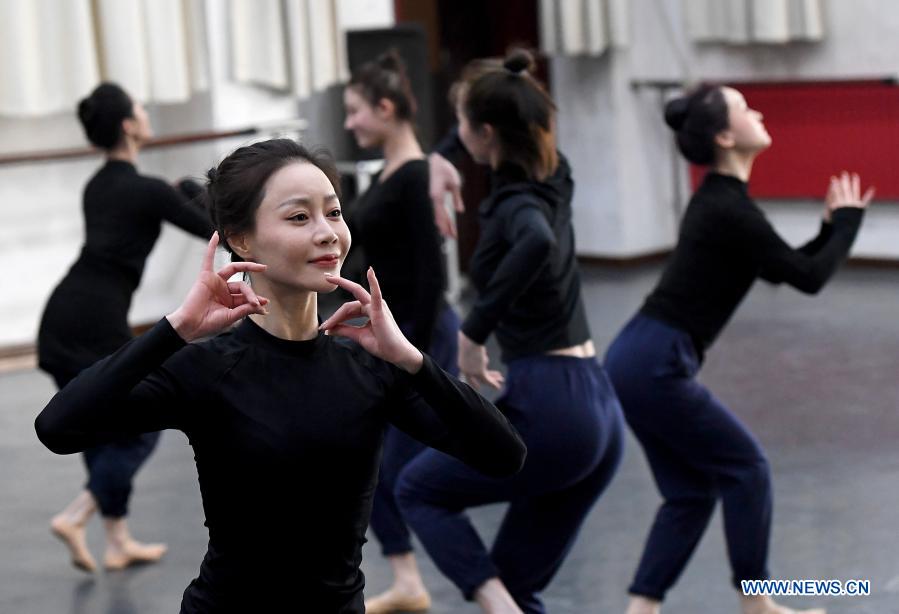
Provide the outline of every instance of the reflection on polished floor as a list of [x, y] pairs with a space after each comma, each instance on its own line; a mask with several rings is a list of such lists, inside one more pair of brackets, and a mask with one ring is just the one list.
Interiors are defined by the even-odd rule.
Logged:
[[[771, 568], [776, 579], [870, 579], [872, 596], [784, 599], [791, 605], [824, 605], [830, 614], [899, 613], [899, 532], [896, 528], [899, 490], [899, 270], [845, 268], [818, 297], [805, 297], [790, 289], [758, 284], [708, 357], [701, 379], [749, 425], [768, 452], [775, 478], [775, 510]], [[0, 466], [3, 470], [0, 504], [0, 614], [169, 614], [177, 611], [181, 593], [198, 569], [206, 539], [191, 451], [182, 433], [166, 432], [156, 453], [138, 477], [130, 524], [137, 539], [166, 541], [171, 549], [161, 564], [91, 577], [70, 567], [63, 547], [50, 536], [47, 522], [80, 488], [85, 475], [78, 457], [57, 457], [42, 448], [33, 435], [32, 420], [54, 390], [51, 381], [38, 371], [28, 370], [0, 375]], [[640, 449], [630, 436], [621, 470], [605, 496], [594, 509], [571, 556], [544, 597], [552, 614], [623, 613], [626, 589], [658, 499]], [[667, 602], [666, 614], [725, 614], [737, 611], [724, 550], [720, 513], [716, 515], [692, 562]], [[585, 293], [595, 340], [603, 348], [636, 308], [659, 273], [658, 265], [623, 270], [590, 266], [584, 268]], [[422, 567], [434, 597], [433, 613], [475, 612], [422, 555]], [[372, 594], [387, 586], [390, 574], [374, 542], [365, 548], [364, 568]], [[475, 510], [474, 519], [488, 539], [497, 526], [501, 505]], [[96, 556], [102, 554], [101, 524], [94, 520], [89, 541]]]

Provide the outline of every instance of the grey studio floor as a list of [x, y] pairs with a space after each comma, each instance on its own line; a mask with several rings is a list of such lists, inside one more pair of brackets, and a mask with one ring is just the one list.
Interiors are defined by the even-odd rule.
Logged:
[[[770, 561], [773, 578], [870, 579], [872, 595], [865, 597], [784, 598], [789, 605], [824, 605], [830, 613], [899, 613], [899, 299], [899, 269], [846, 267], [818, 297], [806, 297], [791, 289], [758, 283], [708, 357], [700, 378], [748, 424], [766, 448], [775, 476], [775, 511]], [[138, 539], [166, 541], [171, 549], [161, 564], [121, 572], [86, 575], [71, 567], [63, 547], [49, 535], [47, 521], [80, 489], [84, 474], [79, 457], [56, 457], [41, 447], [33, 433], [32, 420], [54, 390], [51, 381], [39, 372], [30, 370], [0, 374], [0, 614], [168, 614], [177, 612], [183, 587], [194, 577], [205, 549], [206, 536], [191, 451], [182, 433], [166, 432], [155, 454], [137, 478], [130, 525]], [[594, 508], [571, 555], [544, 596], [550, 613], [623, 613], [628, 584], [654, 511], [659, 501], [640, 448], [629, 434], [625, 457], [613, 484]], [[737, 599], [730, 585], [719, 509], [689, 567], [667, 599], [665, 613], [697, 614], [737, 612]], [[596, 343], [603, 349], [640, 302], [659, 274], [658, 264], [625, 269], [584, 266], [585, 296]], [[475, 612], [422, 554], [420, 563], [434, 599], [433, 613]], [[391, 576], [374, 540], [365, 547], [364, 569], [370, 594], [387, 587]], [[490, 505], [471, 514], [487, 540], [491, 539], [503, 507]], [[90, 542], [95, 555], [102, 555], [101, 525], [96, 519], [90, 526]]]

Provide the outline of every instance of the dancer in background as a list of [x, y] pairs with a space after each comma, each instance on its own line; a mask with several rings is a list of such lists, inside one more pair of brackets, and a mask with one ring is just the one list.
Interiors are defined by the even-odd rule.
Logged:
[[[332, 161], [287, 139], [274, 139], [239, 148], [208, 174], [209, 208], [218, 231], [210, 241], [200, 274], [181, 306], [144, 334], [78, 375], [52, 399], [35, 421], [40, 440], [56, 453], [70, 453], [125, 435], [174, 428], [185, 431], [194, 450], [210, 543], [199, 573], [184, 592], [181, 609], [184, 614], [247, 612], [309, 612], [362, 614], [364, 577], [359, 567], [376, 482], [384, 430], [387, 423], [491, 476], [509, 476], [520, 470], [527, 452], [516, 431], [493, 405], [443, 370], [402, 336], [371, 268], [367, 274], [371, 292], [338, 276], [351, 239], [340, 208], [338, 175]], [[318, 296], [340, 286], [355, 296], [322, 325], [318, 319]], [[216, 273], [212, 267], [219, 235], [234, 261]], [[249, 275], [249, 282], [226, 282], [240, 271]], [[240, 325], [201, 343], [189, 343], [221, 332], [240, 319]], [[367, 324], [353, 327], [346, 321], [367, 316]]]
[[[479, 295], [460, 332], [460, 369], [475, 386], [501, 387], [505, 378], [489, 367], [484, 342], [494, 332], [509, 370], [500, 405], [528, 445], [528, 458], [522, 473], [507, 479], [490, 478], [469, 469], [440, 452], [428, 450], [418, 455], [400, 474], [397, 495], [403, 514], [439, 568], [464, 594], [490, 613], [545, 613], [540, 595], [563, 563], [589, 510], [609, 483], [621, 459], [623, 422], [614, 392], [596, 359], [583, 306], [571, 224], [573, 183], [568, 165], [555, 149], [553, 101], [531, 76], [532, 58], [526, 51], [515, 51], [500, 65], [477, 64], [454, 89], [461, 141], [476, 161], [493, 169], [493, 190], [481, 207], [481, 233], [469, 270]], [[511, 502], [489, 553], [465, 513], [465, 508], [505, 501]]]
[[[50, 296], [41, 320], [38, 338], [39, 365], [62, 387], [85, 368], [124, 345], [132, 336], [127, 317], [133, 294], [140, 282], [145, 262], [157, 239], [164, 220], [198, 237], [208, 237], [213, 230], [207, 214], [163, 180], [139, 174], [136, 167], [139, 150], [153, 134], [146, 110], [115, 83], [103, 83], [78, 104], [78, 115], [90, 143], [105, 151], [106, 161], [89, 182], [84, 192], [85, 241], [78, 259]], [[167, 549], [163, 544], [142, 544], [131, 537], [126, 520], [134, 476], [156, 446], [158, 433], [147, 433], [116, 440], [85, 450], [84, 459], [89, 476], [86, 488], [50, 522], [52, 530], [69, 548], [75, 567], [92, 572], [97, 566], [85, 542], [85, 525], [98, 508], [103, 518], [106, 535], [105, 567], [118, 570], [133, 563], [158, 561]]]
[[[354, 206], [354, 214], [350, 224], [356, 245], [363, 248], [368, 263], [377, 271], [383, 292], [402, 331], [418, 349], [428, 353], [440, 367], [452, 374], [458, 374], [458, 316], [444, 299], [446, 276], [442, 246], [428, 192], [428, 164], [416, 137], [414, 123], [416, 104], [403, 62], [395, 50], [357, 68], [345, 89], [346, 129], [352, 131], [360, 147], [381, 149], [385, 162], [383, 170], [374, 176], [371, 185]], [[421, 611], [430, 608], [430, 598], [422, 580], [413, 551], [409, 531], [395, 501], [394, 488], [399, 472], [425, 445], [388, 425], [371, 517], [371, 526], [394, 573], [394, 584], [384, 593], [366, 601], [366, 613], [377, 614], [398, 611]]]
[[759, 112], [749, 108], [739, 90], [707, 85], [667, 104], [665, 120], [674, 131], [680, 151], [689, 162], [712, 167], [691, 200], [682, 220], [678, 243], [656, 288], [609, 348], [605, 362], [629, 424], [643, 448], [664, 501], [653, 523], [630, 592], [629, 614], [659, 614], [663, 598], [684, 569], [707, 526], [717, 500], [722, 500], [725, 532], [734, 586], [739, 590], [742, 614], [789, 614], [795, 611], [777, 604], [766, 596], [743, 596], [740, 581], [768, 579], [768, 548], [771, 528], [772, 498], [770, 468], [759, 443], [740, 421], [696, 379], [703, 357], [758, 276], [772, 283], [787, 283], [806, 293], [818, 293], [850, 251], [873, 191], [861, 195], [859, 176], [845, 174], [831, 178], [820, 232], [812, 241], [796, 250], [785, 244], [749, 195], [748, 186], [754, 159], [772, 143]]

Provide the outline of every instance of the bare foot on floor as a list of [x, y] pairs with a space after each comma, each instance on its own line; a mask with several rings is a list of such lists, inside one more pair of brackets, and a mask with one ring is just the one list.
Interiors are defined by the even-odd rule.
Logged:
[[630, 598], [626, 614], [660, 614], [661, 610], [661, 602], [656, 600], [641, 596], [634, 595]]
[[764, 596], [756, 597], [743, 597], [741, 600], [741, 610], [742, 614], [826, 614], [826, 610], [822, 608], [818, 608], [805, 610], [796, 610], [776, 603], [770, 597]]
[[73, 522], [63, 513], [54, 517], [50, 522], [51, 532], [67, 546], [71, 554], [73, 565], [79, 569], [90, 573], [96, 571], [96, 562], [87, 547], [85, 527], [80, 524]]
[[107, 546], [104, 563], [107, 570], [120, 570], [133, 565], [154, 563], [159, 561], [167, 551], [167, 545], [159, 543], [145, 544], [131, 539], [116, 546], [111, 544]]
[[423, 589], [416, 592], [409, 591], [395, 586], [382, 593], [365, 601], [365, 610], [367, 614], [388, 614], [396, 612], [420, 612], [427, 611], [431, 605], [431, 600], [427, 591]]

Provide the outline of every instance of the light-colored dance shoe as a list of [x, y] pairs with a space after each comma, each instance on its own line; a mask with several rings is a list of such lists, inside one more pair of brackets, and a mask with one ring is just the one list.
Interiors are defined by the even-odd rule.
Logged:
[[364, 602], [366, 614], [390, 614], [423, 612], [428, 610], [431, 605], [431, 600], [430, 595], [426, 592], [415, 595], [405, 595], [389, 590]]
[[133, 565], [137, 565], [154, 563], [159, 561], [167, 551], [167, 546], [161, 543], [145, 544], [133, 540], [129, 540], [119, 549], [107, 549], [104, 560], [105, 568], [110, 571], [114, 571], [121, 570]]
[[51, 533], [63, 542], [70, 551], [72, 564], [78, 569], [90, 573], [96, 571], [97, 565], [87, 546], [84, 526], [73, 523], [62, 514], [53, 518], [50, 523]]

